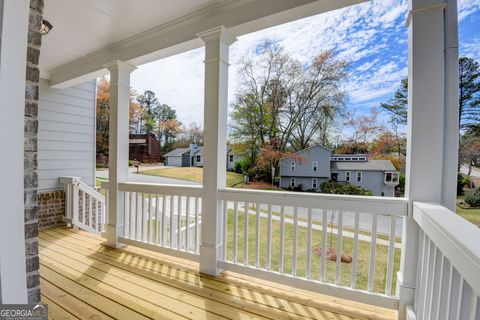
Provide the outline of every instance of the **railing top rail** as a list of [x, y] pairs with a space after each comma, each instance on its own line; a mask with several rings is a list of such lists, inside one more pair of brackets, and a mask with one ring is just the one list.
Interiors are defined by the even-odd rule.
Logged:
[[73, 184], [78, 185], [81, 190], [100, 201], [105, 202], [105, 197], [80, 179], [79, 177], [73, 177], [68, 176], [70, 177], [60, 177], [59, 179], [61, 184]]
[[365, 196], [339, 195], [299, 192], [252, 190], [226, 188], [219, 190], [219, 195], [222, 200], [239, 201], [253, 202], [276, 205], [318, 208], [332, 209], [385, 215], [406, 216], [407, 214], [408, 199], [404, 198], [381, 197]]
[[148, 193], [162, 194], [169, 195], [177, 195], [190, 196], [201, 197], [203, 192], [202, 186], [186, 185], [160, 184], [150, 183], [128, 182], [119, 183], [119, 189], [120, 191]]
[[414, 202], [413, 209], [414, 218], [424, 232], [452, 264], [461, 275], [477, 293], [480, 293], [480, 277], [478, 277], [480, 270], [480, 229], [448, 209], [438, 204], [432, 203]]

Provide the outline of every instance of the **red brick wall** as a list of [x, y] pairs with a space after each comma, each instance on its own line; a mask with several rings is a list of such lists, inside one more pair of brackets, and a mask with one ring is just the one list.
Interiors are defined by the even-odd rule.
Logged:
[[38, 216], [39, 228], [45, 228], [63, 224], [62, 218], [65, 214], [65, 195], [64, 191], [56, 190], [58, 191], [42, 192], [38, 192], [38, 201], [39, 211]]

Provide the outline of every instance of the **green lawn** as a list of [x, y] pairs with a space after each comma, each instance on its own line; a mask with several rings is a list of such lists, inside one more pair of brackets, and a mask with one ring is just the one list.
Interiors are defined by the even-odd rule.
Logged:
[[462, 204], [464, 199], [464, 196], [458, 196], [457, 199], [457, 214], [461, 216], [472, 223], [480, 227], [480, 207], [474, 208], [467, 208]]
[[[359, 241], [357, 268], [357, 288], [366, 290], [368, 282], [369, 260], [371, 246], [369, 242]], [[383, 293], [385, 289], [388, 251], [388, 246], [376, 245], [374, 291]], [[307, 228], [298, 226], [297, 272], [297, 276], [305, 276], [306, 272]], [[291, 273], [292, 269], [293, 249], [293, 236], [294, 228], [292, 224], [285, 223], [284, 263], [284, 272]], [[272, 237], [271, 270], [279, 271], [280, 229], [280, 221], [272, 220]], [[248, 264], [253, 266], [255, 262], [255, 217], [249, 214], [248, 233]], [[260, 267], [266, 268], [266, 251], [268, 218], [260, 218]], [[244, 212], [238, 212], [238, 234], [237, 251], [238, 263], [244, 263]], [[233, 210], [229, 210], [228, 216], [227, 243], [227, 258], [230, 262], [233, 258]], [[351, 286], [351, 276], [352, 264], [341, 263], [341, 286]], [[320, 280], [321, 257], [312, 253], [311, 267], [312, 279]], [[395, 248], [394, 261], [394, 271], [392, 279], [392, 292], [395, 292], [396, 278], [395, 276], [399, 269], [400, 259], [400, 250]], [[327, 260], [327, 274], [326, 281], [334, 284], [336, 262]], [[353, 255], [353, 239], [344, 237], [342, 242], [343, 254]], [[318, 230], [312, 230], [312, 248], [321, 248], [322, 238], [322, 232]], [[336, 248], [337, 236], [328, 234], [327, 244], [333, 243], [332, 247]]]
[[[203, 180], [203, 168], [193, 167], [173, 167], [171, 168], [166, 168], [150, 170], [142, 171], [141, 174], [147, 175], [167, 177], [170, 178], [176, 178], [178, 179], [192, 181], [201, 183]], [[243, 175], [237, 173], [231, 172], [227, 172], [227, 183], [226, 181], [228, 187], [237, 187], [243, 184]]]

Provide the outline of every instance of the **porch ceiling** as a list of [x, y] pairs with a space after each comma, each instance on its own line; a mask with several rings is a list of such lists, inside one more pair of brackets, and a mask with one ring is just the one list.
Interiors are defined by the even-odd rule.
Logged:
[[46, 0], [44, 18], [54, 25], [52, 31], [43, 39], [42, 52], [39, 65], [42, 77], [49, 79], [52, 86], [65, 87], [108, 73], [103, 65], [114, 60], [127, 61], [137, 65], [199, 47], [203, 44], [195, 34], [220, 25], [225, 25], [234, 35], [238, 36], [294, 20], [366, 1], [367, 0], [185, 0], [167, 1], [149, 0], [101, 0]]

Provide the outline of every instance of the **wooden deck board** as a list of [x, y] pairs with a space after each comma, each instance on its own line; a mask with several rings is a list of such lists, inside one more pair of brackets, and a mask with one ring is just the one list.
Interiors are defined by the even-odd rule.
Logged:
[[40, 270], [42, 289], [42, 297], [46, 303], [52, 303], [52, 318], [59, 319], [87, 318], [92, 319], [140, 319], [144, 318], [161, 319], [333, 319], [338, 320], [361, 319], [394, 319], [395, 315], [393, 311], [302, 291], [233, 273], [227, 272], [217, 277], [199, 275], [196, 263], [130, 246], [114, 249], [103, 246], [101, 237], [78, 230], [62, 227], [42, 230], [40, 234]]

